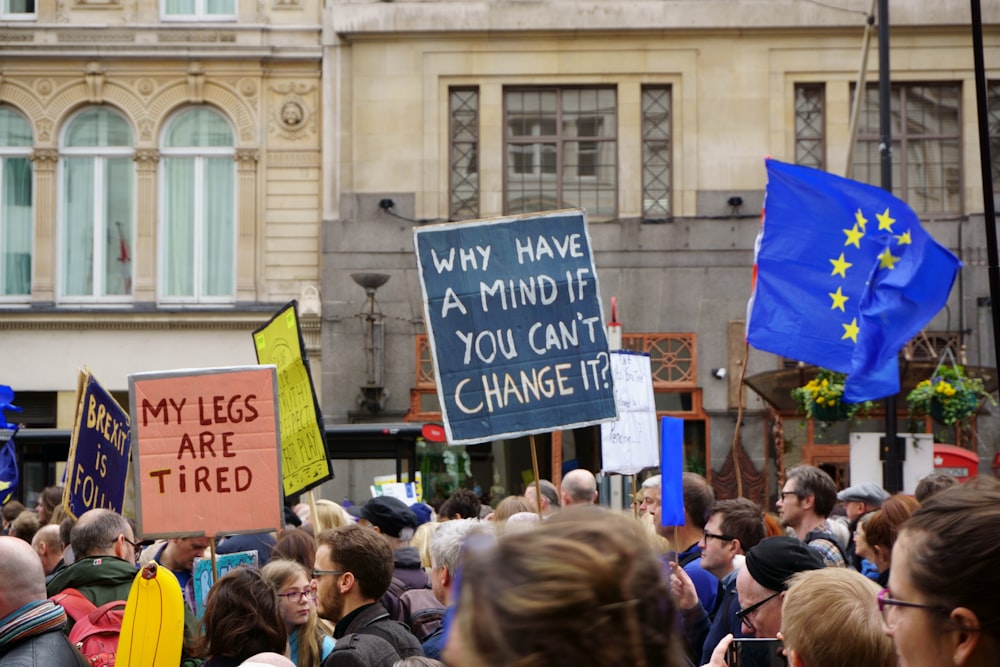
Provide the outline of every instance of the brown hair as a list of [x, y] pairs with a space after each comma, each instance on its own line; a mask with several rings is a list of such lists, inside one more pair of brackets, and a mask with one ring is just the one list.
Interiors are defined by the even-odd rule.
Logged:
[[[320, 623], [316, 608], [312, 604], [307, 622], [298, 628], [298, 648], [297, 655], [292, 656], [296, 665], [319, 665], [322, 661], [322, 642], [327, 635], [325, 623]], [[261, 573], [274, 587], [276, 592], [299, 575], [304, 576], [307, 580], [311, 580], [311, 568], [308, 570], [296, 561], [280, 559], [272, 559], [261, 569]]]
[[314, 537], [302, 528], [283, 531], [272, 550], [271, 558], [291, 560], [301, 563], [310, 573], [314, 566], [316, 546]]
[[876, 545], [881, 547], [890, 554], [896, 541], [900, 527], [913, 513], [920, 505], [912, 496], [900, 494], [894, 494], [884, 501], [881, 509], [874, 512], [872, 517], [865, 526], [865, 540], [872, 550]]
[[532, 512], [537, 511], [537, 507], [532, 507], [524, 496], [507, 496], [498, 504], [494, 513], [493, 520], [499, 522], [505, 521], [515, 514], [521, 512]]
[[796, 496], [801, 499], [810, 495], [814, 496], [814, 512], [819, 516], [828, 517], [837, 502], [837, 491], [835, 483], [828, 473], [815, 466], [803, 464], [789, 469], [786, 474], [786, 480], [796, 480], [795, 492]]
[[328, 546], [330, 550], [330, 559], [342, 569], [353, 573], [362, 595], [367, 598], [378, 600], [387, 590], [392, 580], [394, 568], [392, 548], [386, 537], [372, 529], [363, 527], [357, 524], [351, 524], [321, 532], [317, 538], [319, 546]]
[[928, 597], [928, 603], [951, 607], [965, 607], [975, 613], [983, 631], [996, 640], [1000, 640], [1000, 607], [996, 603], [995, 593], [1000, 589], [1000, 542], [995, 533], [1000, 523], [1000, 488], [980, 489], [963, 485], [943, 490], [927, 500], [903, 526], [901, 534], [912, 540], [908, 564], [913, 585]]
[[793, 576], [782, 605], [782, 633], [786, 649], [795, 651], [805, 665], [865, 665], [871, 667], [895, 667], [896, 655], [893, 640], [884, 633], [881, 615], [875, 603], [880, 586], [858, 572], [850, 569], [828, 567], [798, 573]]
[[214, 583], [208, 594], [203, 622], [204, 633], [196, 642], [195, 653], [199, 657], [227, 656], [243, 661], [256, 654], [264, 652], [284, 653], [287, 637], [274, 586], [262, 576], [258, 569], [249, 567], [236, 567]]
[[594, 505], [571, 506], [538, 525], [535, 530], [504, 535], [491, 547], [471, 538], [466, 543], [463, 578], [453, 631], [460, 632], [464, 644], [483, 667], [517, 664], [521, 667], [543, 667], [562, 664], [591, 667], [625, 664], [637, 667], [671, 667], [678, 664], [680, 652], [672, 600], [660, 565], [637, 521]]
[[766, 537], [765, 523], [762, 510], [758, 504], [747, 498], [736, 498], [715, 501], [710, 507], [707, 514], [708, 520], [716, 513], [721, 515], [720, 529], [723, 535], [740, 540], [741, 549], [744, 554]]

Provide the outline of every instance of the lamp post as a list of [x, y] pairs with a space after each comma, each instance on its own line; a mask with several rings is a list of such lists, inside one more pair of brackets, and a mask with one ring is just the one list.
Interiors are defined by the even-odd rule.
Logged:
[[367, 297], [365, 305], [358, 315], [361, 321], [364, 338], [366, 365], [366, 382], [361, 387], [360, 403], [366, 409], [372, 412], [382, 411], [384, 401], [387, 397], [383, 382], [385, 329], [383, 315], [377, 307], [375, 300], [375, 291], [389, 280], [390, 274], [366, 273], [351, 273], [352, 280], [364, 289]]

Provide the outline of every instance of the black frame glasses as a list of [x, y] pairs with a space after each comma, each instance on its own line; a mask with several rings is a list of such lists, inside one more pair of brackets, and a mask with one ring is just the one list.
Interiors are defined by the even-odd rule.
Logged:
[[887, 627], [894, 627], [889, 624], [888, 615], [888, 610], [891, 606], [924, 609], [949, 617], [954, 608], [945, 607], [938, 605], [931, 605], [909, 602], [892, 598], [890, 588], [884, 588], [877, 594], [877, 604], [880, 612]]
[[791, 496], [800, 497], [798, 491], [782, 491], [779, 495], [781, 500], [784, 502], [786, 496]]
[[137, 563], [141, 554], [142, 550], [141, 546], [141, 542], [136, 542], [129, 539], [123, 534], [119, 536], [128, 544], [132, 546], [134, 554], [133, 561]]
[[328, 575], [341, 575], [346, 573], [346, 571], [325, 570], [313, 569], [312, 572], [312, 578], [316, 579], [321, 576]]
[[765, 604], [782, 593], [779, 591], [745, 608], [739, 610], [736, 614], [737, 619], [753, 631], [756, 632], [756, 628], [753, 623], [749, 619], [749, 615], [755, 612]]
[[704, 537], [706, 544], [708, 539], [714, 538], [722, 542], [730, 542], [736, 539], [736, 538], [723, 534], [716, 534], [705, 531], [704, 533]]

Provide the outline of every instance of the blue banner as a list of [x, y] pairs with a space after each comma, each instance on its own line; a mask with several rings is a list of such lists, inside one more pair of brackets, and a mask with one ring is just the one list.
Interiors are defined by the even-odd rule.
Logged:
[[661, 420], [661, 503], [660, 522], [662, 526], [685, 526], [685, 512], [683, 492], [684, 454], [684, 419], [664, 416]]
[[565, 211], [415, 228], [414, 239], [438, 390], [449, 443], [467, 444], [598, 423], [617, 418], [606, 331], [584, 211]]
[[77, 414], [77, 423], [72, 438], [64, 500], [65, 510], [76, 519], [89, 509], [102, 508], [122, 513], [131, 446], [129, 416], [91, 374], [87, 374]]

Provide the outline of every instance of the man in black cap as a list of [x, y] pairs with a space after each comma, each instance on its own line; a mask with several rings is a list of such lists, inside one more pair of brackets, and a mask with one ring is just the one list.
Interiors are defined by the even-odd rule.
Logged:
[[744, 567], [739, 571], [736, 586], [741, 608], [737, 615], [742, 624], [741, 629], [745, 637], [775, 638], [781, 627], [782, 616], [781, 611], [783, 599], [791, 578], [796, 573], [825, 567], [824, 561], [817, 551], [793, 537], [780, 536], [763, 539], [747, 553]]
[[380, 533], [388, 540], [393, 551], [394, 570], [392, 583], [380, 601], [395, 619], [402, 621], [399, 604], [399, 597], [405, 590], [414, 589], [430, 588], [430, 580], [426, 572], [421, 566], [421, 558], [418, 550], [409, 544], [418, 523], [415, 513], [402, 501], [397, 498], [388, 496], [377, 496], [361, 506], [351, 505], [348, 509], [349, 513], [358, 517], [360, 525], [371, 528]]

